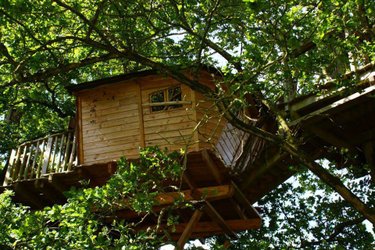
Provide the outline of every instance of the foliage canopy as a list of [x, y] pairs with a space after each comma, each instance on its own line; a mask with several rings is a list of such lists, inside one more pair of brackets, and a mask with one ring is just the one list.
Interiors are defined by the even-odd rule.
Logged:
[[[335, 246], [367, 248], [371, 239], [360, 223], [366, 218], [375, 224], [373, 182], [369, 166], [351, 166], [343, 171], [337, 171], [334, 162], [327, 168], [312, 160], [300, 147], [303, 140], [295, 130], [289, 128], [290, 114], [279, 109], [275, 103], [287, 103], [302, 94], [319, 93], [320, 86], [329, 83], [336, 87], [353, 85], [359, 80], [363, 67], [368, 71], [374, 70], [375, 50], [375, 2], [364, 0], [305, 0], [301, 1], [225, 0], [204, 1], [184, 0], [128, 0], [124, 1], [74, 0], [5, 0], [0, 3], [0, 125], [0, 152], [4, 158], [8, 151], [20, 142], [54, 131], [66, 128], [69, 116], [75, 115], [72, 97], [64, 89], [65, 85], [143, 69], [153, 68], [178, 80], [189, 86], [214, 98], [228, 120], [240, 129], [279, 145], [281, 149], [300, 161], [296, 169], [300, 172], [298, 188], [286, 183], [261, 201], [269, 217], [267, 227], [254, 234], [263, 239], [257, 247], [315, 247], [319, 244], [322, 248]], [[57, 215], [57, 209], [79, 209], [72, 205], [30, 214], [23, 209], [9, 203], [9, 194], [2, 194], [4, 221], [0, 226], [11, 224], [20, 229], [8, 235], [13, 238], [1, 238], [5, 246], [24, 233], [21, 224], [35, 224], [35, 242], [41, 240], [38, 235], [45, 233], [49, 240], [64, 240], [56, 232], [37, 230], [44, 228], [37, 220], [45, 221]], [[183, 66], [198, 69], [203, 63], [221, 68], [223, 79], [216, 92], [207, 89], [195, 79], [188, 79], [176, 68]], [[272, 116], [280, 129], [275, 133], [270, 133], [256, 126], [236, 119], [239, 110], [254, 108], [254, 102], [262, 116]], [[95, 235], [82, 235], [94, 232], [99, 225], [93, 220], [89, 222], [91, 229], [79, 234], [87, 240]], [[81, 211], [76, 219], [80, 223], [87, 222], [91, 217], [81, 217], [88, 211]], [[100, 231], [94, 236], [97, 243], [108, 233]], [[267, 209], [272, 204], [276, 204], [282, 198], [286, 202], [274, 209]], [[342, 198], [329, 199], [334, 189]], [[345, 158], [351, 158], [338, 148], [332, 148]], [[311, 196], [311, 191], [319, 190], [323, 195]], [[316, 175], [318, 179], [311, 176], [304, 167]], [[308, 222], [314, 219], [320, 221], [313, 225]], [[11, 214], [19, 214], [19, 218], [13, 218]], [[353, 225], [357, 225], [352, 232], [349, 228]], [[296, 190], [292, 195], [286, 190]], [[341, 246], [341, 241], [351, 241]], [[221, 87], [227, 85], [225, 92]], [[248, 96], [254, 100], [249, 102]]]

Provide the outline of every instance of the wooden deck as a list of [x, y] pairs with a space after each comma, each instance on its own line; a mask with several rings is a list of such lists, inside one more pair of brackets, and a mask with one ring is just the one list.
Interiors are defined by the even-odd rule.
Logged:
[[[328, 159], [335, 163], [338, 168], [345, 167], [345, 163], [360, 167], [367, 163], [371, 169], [371, 174], [375, 180], [375, 81], [372, 77], [364, 80], [360, 85], [350, 88], [343, 88], [333, 92], [329, 92], [325, 95], [311, 95], [298, 98], [289, 105], [292, 118], [289, 124], [292, 128], [298, 127], [299, 133], [305, 137], [303, 150], [308, 153], [315, 159]], [[257, 155], [250, 154], [245, 156], [238, 163], [243, 170], [236, 178], [237, 182], [249, 201], [253, 203], [257, 201], [289, 178], [295, 173], [289, 166], [299, 164], [276, 146], [258, 139], [250, 139], [250, 148], [256, 147], [257, 144], [261, 144], [262, 148]], [[344, 163], [340, 154], [336, 151], [345, 148], [349, 154], [356, 155], [354, 162]], [[273, 128], [267, 128], [271, 133]]]
[[[178, 209], [174, 212], [181, 219], [174, 232], [162, 223], [161, 228], [166, 229], [167, 234], [161, 233], [165, 237], [178, 241], [181, 247], [189, 238], [200, 238], [220, 234], [225, 234], [230, 237], [236, 237], [235, 232], [261, 227], [261, 218], [257, 211], [231, 178], [229, 170], [212, 151], [202, 150], [188, 153], [187, 158], [187, 168], [183, 175], [182, 191], [186, 201], [195, 201], [196, 205], [195, 209]], [[103, 164], [83, 165], [73, 168], [69, 171], [57, 173], [51, 172], [35, 179], [18, 180], [0, 188], [15, 190], [15, 200], [36, 209], [55, 204], [63, 204], [66, 200], [64, 192], [73, 186], [80, 187], [83, 180], [88, 180], [91, 187], [103, 185], [116, 170], [116, 161]], [[166, 206], [172, 204], [179, 194], [171, 192], [156, 197], [154, 209], [156, 213]], [[120, 218], [129, 221], [139, 220], [142, 215], [138, 214], [126, 209], [119, 209], [107, 219]], [[139, 229], [155, 226], [156, 216], [149, 216], [139, 225]]]

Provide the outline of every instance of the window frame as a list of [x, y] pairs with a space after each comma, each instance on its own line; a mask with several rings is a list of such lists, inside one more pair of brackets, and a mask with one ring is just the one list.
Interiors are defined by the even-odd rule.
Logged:
[[[160, 89], [154, 91], [149, 94], [149, 100], [150, 112], [154, 113], [156, 112], [179, 109], [183, 107], [183, 104], [187, 104], [182, 100], [182, 89], [181, 85], [175, 85], [166, 88]], [[180, 91], [178, 100], [170, 100], [171, 98], [169, 95], [170, 90], [173, 90], [177, 88], [179, 88]], [[161, 93], [164, 94], [163, 95], [163, 101], [161, 102], [153, 102], [153, 95]], [[162, 103], [169, 103], [164, 105]], [[162, 105], [157, 105], [160, 104]]]

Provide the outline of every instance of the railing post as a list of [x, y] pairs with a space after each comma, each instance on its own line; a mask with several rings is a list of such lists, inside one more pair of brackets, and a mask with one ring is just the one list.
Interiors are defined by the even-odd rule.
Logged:
[[11, 153], [8, 163], [7, 167], [7, 171], [4, 180], [4, 184], [2, 185], [7, 186], [12, 180], [12, 172], [14, 167], [14, 163], [17, 151], [18, 150], [12, 150]]
[[58, 137], [59, 139], [58, 135], [54, 135], [53, 138], [54, 138], [53, 141], [54, 141], [53, 146], [53, 151], [51, 152], [52, 160], [50, 162], [50, 171], [48, 172], [56, 172], [56, 167], [55, 162], [56, 154], [58, 154], [57, 150], [58, 148]]
[[69, 161], [70, 155], [71, 144], [73, 143], [72, 141], [74, 134], [74, 132], [70, 131], [68, 131], [67, 136], [66, 144], [62, 167], [63, 171], [66, 171], [68, 168]]
[[41, 175], [41, 170], [44, 160], [45, 149], [46, 145], [46, 140], [48, 139], [43, 139], [42, 143], [40, 147], [40, 158], [38, 162], [37, 163], [36, 178], [39, 178]]
[[50, 159], [51, 155], [51, 153], [53, 145], [54, 137], [49, 137], [48, 140], [46, 151], [44, 153], [44, 161], [43, 163], [41, 175], [46, 174], [48, 169]]
[[75, 160], [76, 156], [76, 138], [73, 134], [73, 140], [72, 145], [73, 143], [71, 153], [69, 158], [68, 169], [66, 170], [70, 171], [72, 169], [73, 161]]
[[65, 142], [66, 137], [64, 132], [61, 136], [60, 141], [60, 146], [58, 150], [58, 155], [56, 169], [55, 173], [56, 172], [61, 172], [60, 170], [62, 158], [63, 156], [63, 150]]
[[17, 166], [19, 166], [17, 180], [22, 180], [23, 175], [22, 174], [24, 170], [25, 159], [27, 152], [27, 145], [23, 145], [23, 150], [22, 157], [19, 162], [19, 165], [17, 163]]
[[38, 140], [36, 144], [36, 149], [34, 157], [31, 168], [30, 177], [31, 178], [32, 178], [37, 175], [36, 169], [35, 169], [38, 165], [37, 166], [38, 157], [40, 150], [40, 140]]
[[32, 148], [33, 144], [31, 143], [25, 145], [26, 149], [26, 153], [27, 161], [25, 158], [24, 161], [26, 161], [25, 164], [23, 176], [23, 179], [28, 179], [28, 176], [30, 179], [29, 171], [30, 159], [32, 158], [33, 152], [33, 146]]

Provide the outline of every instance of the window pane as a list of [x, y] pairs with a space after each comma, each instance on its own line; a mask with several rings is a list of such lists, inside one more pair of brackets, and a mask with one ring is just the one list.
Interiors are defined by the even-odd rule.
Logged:
[[[168, 91], [168, 101], [180, 101], [182, 100], [181, 87], [178, 86], [178, 87], [169, 88]], [[181, 104], [177, 104], [175, 105], [171, 105], [167, 108], [178, 108], [183, 106]]]
[[183, 100], [181, 98], [181, 88], [179, 87], [168, 88], [168, 93], [169, 101], [179, 101]]
[[[150, 102], [153, 103], [164, 102], [164, 91], [162, 90], [155, 92], [150, 95]], [[165, 109], [165, 106], [152, 106], [151, 109], [151, 111], [159, 111]]]

